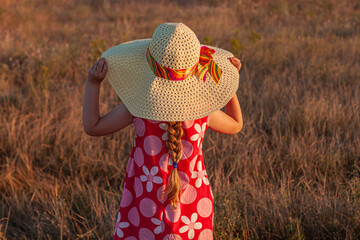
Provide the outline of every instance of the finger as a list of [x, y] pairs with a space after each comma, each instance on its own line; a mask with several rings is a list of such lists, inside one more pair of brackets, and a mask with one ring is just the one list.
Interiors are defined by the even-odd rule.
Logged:
[[101, 60], [102, 59], [99, 59], [96, 64], [97, 68], [99, 64], [100, 64]]
[[97, 61], [94, 66], [94, 67], [93, 71], [96, 72], [97, 72], [98, 64], [99, 66], [99, 61]]
[[104, 75], [106, 75], [107, 71], [108, 71], [108, 67], [106, 63], [105, 63], [101, 73]]
[[232, 58], [231, 61], [232, 64], [236, 66], [239, 64], [239, 60], [236, 58]]
[[238, 66], [238, 60], [237, 62], [236, 58], [232, 58], [234, 59], [231, 59], [231, 63], [236, 66], [237, 64]]
[[234, 64], [239, 65], [240, 64], [240, 60], [236, 58], [233, 60]]
[[99, 63], [96, 70], [98, 71], [96, 72], [101, 72], [102, 66], [103, 68], [103, 64], [104, 62], [102, 57], [99, 61]]
[[240, 70], [241, 66], [241, 63], [237, 62], [235, 64], [234, 62], [234, 66], [238, 69], [236, 70]]
[[106, 67], [107, 64], [106, 59], [104, 59], [101, 70], [101, 72], [103, 72], [105, 67]]
[[238, 69], [239, 71], [242, 66], [241, 60], [239, 63]]

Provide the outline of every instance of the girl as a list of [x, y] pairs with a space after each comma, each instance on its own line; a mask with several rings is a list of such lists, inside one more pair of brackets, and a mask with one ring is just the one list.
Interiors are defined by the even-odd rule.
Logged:
[[[114, 239], [125, 239], [129, 240], [142, 239], [213, 239], [213, 211], [214, 199], [206, 172], [202, 154], [202, 141], [207, 128], [226, 134], [234, 134], [239, 132], [243, 125], [241, 110], [236, 93], [238, 84], [241, 62], [230, 53], [223, 49], [202, 45], [192, 30], [182, 23], [166, 23], [158, 26], [155, 30], [152, 38], [132, 41], [108, 49], [99, 60], [89, 70], [86, 82], [83, 107], [83, 123], [85, 132], [92, 136], [102, 136], [116, 132], [133, 123], [136, 132], [132, 150], [127, 164], [124, 189], [117, 218]], [[99, 93], [100, 85], [106, 75], [108, 80], [123, 102], [102, 117], [99, 113]], [[225, 112], [220, 110], [225, 106]]]

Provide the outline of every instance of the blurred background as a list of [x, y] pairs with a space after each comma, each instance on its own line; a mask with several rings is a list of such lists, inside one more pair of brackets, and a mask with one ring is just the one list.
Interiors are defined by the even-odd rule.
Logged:
[[[360, 239], [360, 229], [360, 2], [348, 0], [300, 0], [296, 1], [274, 0], [143, 1], [87, 0], [68, 1], [64, 0], [0, 0], [0, 239], [112, 239], [122, 192], [126, 166], [135, 134], [133, 125], [114, 134], [102, 137], [90, 137], [84, 133], [82, 125], [82, 102], [87, 71], [106, 49], [126, 41], [151, 37], [155, 27], [164, 22], [183, 22], [196, 33], [201, 43], [227, 49], [242, 61], [238, 95], [244, 118], [244, 129], [236, 135], [223, 135], [208, 129], [203, 143], [205, 164], [215, 198], [215, 217], [214, 236], [219, 239]], [[106, 79], [101, 86], [100, 97], [101, 115], [121, 103]]]

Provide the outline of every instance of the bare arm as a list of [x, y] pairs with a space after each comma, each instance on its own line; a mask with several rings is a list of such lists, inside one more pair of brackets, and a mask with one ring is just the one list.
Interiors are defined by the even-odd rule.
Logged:
[[[226, 134], [234, 134], [240, 132], [243, 126], [243, 121], [242, 114], [239, 102], [236, 93], [227, 104], [225, 107], [225, 112], [220, 110], [216, 111], [210, 115], [209, 128], [215, 131]], [[240, 71], [241, 64], [240, 60], [236, 58], [229, 59], [235, 66]]]
[[102, 81], [105, 77], [107, 72], [107, 66], [106, 61], [103, 57], [93, 65], [89, 70], [85, 86], [85, 89], [83, 105], [83, 122], [84, 130], [88, 135], [95, 136], [100, 136], [107, 135], [122, 129], [132, 123], [132, 116], [123, 103], [121, 104], [110, 111], [103, 116], [100, 117], [99, 108], [99, 98], [100, 86]]

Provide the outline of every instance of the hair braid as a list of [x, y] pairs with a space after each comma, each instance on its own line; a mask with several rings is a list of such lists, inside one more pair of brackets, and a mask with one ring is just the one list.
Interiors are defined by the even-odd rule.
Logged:
[[[168, 133], [168, 140], [166, 141], [166, 145], [169, 150], [170, 157], [173, 161], [178, 163], [181, 157], [182, 153], [182, 149], [181, 138], [183, 134], [183, 130], [182, 127], [181, 122], [169, 122], [167, 133]], [[163, 196], [167, 194], [172, 208], [176, 210], [176, 205], [179, 201], [180, 185], [180, 179], [177, 170], [177, 168], [173, 168], [171, 174], [169, 178], [169, 182], [164, 191]]]

